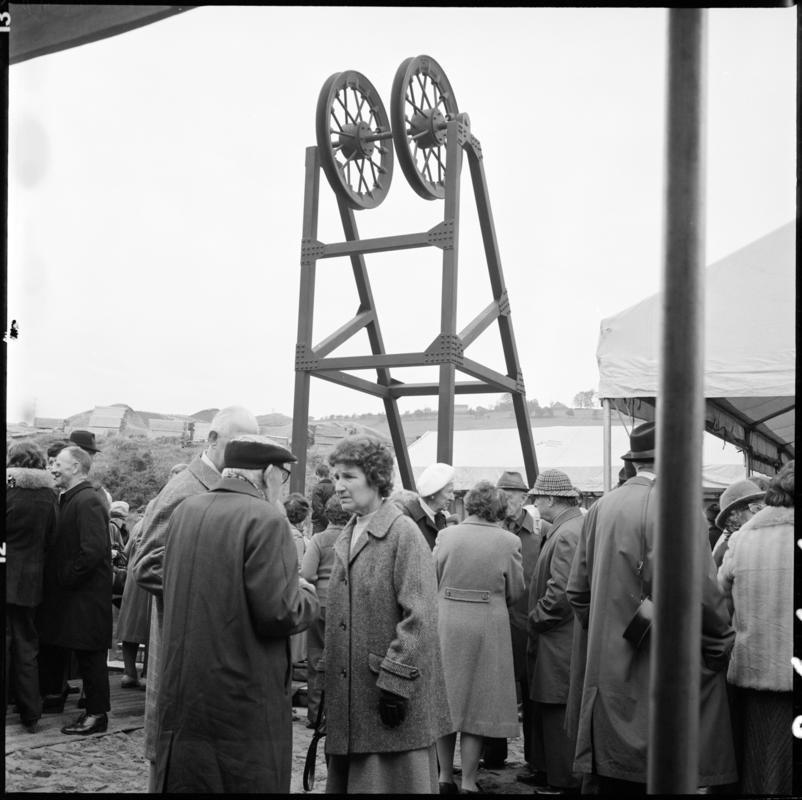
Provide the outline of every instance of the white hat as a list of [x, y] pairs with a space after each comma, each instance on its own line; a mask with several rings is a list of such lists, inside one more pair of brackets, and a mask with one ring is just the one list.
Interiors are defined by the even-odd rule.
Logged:
[[436, 463], [430, 465], [424, 469], [417, 481], [417, 485], [420, 496], [425, 498], [435, 494], [453, 479], [456, 471], [453, 466], [443, 463]]

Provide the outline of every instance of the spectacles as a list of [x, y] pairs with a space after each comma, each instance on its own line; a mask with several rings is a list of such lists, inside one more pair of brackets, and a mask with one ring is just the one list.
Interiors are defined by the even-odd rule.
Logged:
[[283, 477], [281, 483], [284, 484], [288, 481], [291, 475], [291, 471], [280, 465], [276, 465], [281, 472]]

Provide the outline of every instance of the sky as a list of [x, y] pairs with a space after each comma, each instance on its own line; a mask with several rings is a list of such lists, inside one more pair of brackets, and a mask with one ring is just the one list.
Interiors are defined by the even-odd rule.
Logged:
[[[201, 7], [123, 35], [14, 65], [9, 70], [8, 318], [17, 320], [19, 337], [8, 344], [7, 419], [12, 422], [39, 416], [65, 417], [101, 405], [123, 402], [138, 410], [184, 414], [239, 403], [258, 413], [293, 411], [305, 149], [315, 144], [315, 113], [319, 90], [331, 73], [358, 69], [375, 85], [389, 113], [393, 75], [404, 58], [426, 54], [441, 64], [480, 144], [527, 397], [570, 405], [576, 392], [598, 387], [596, 352], [600, 321], [660, 290], [662, 266], [667, 11], [659, 9], [243, 7]], [[796, 8], [708, 10], [707, 72], [706, 261], [711, 264], [795, 217]], [[439, 332], [441, 250], [427, 248], [366, 257], [387, 353], [424, 350]], [[467, 163], [462, 175], [457, 328], [463, 327], [492, 300]], [[392, 186], [380, 207], [355, 213], [362, 238], [426, 231], [443, 219], [443, 202], [422, 200], [407, 183], [396, 159]], [[319, 341], [354, 315], [358, 301], [348, 259], [328, 259], [318, 264], [313, 339]], [[313, 378], [309, 409], [311, 416], [383, 410], [376, 398]], [[342, 241], [333, 192], [321, 172], [319, 240]], [[504, 372], [500, 338], [495, 324], [466, 351], [467, 356]], [[402, 381], [436, 380], [436, 369], [394, 370]], [[364, 332], [332, 355], [368, 354]], [[437, 404], [435, 396], [399, 400], [401, 411]], [[495, 396], [461, 396], [458, 402], [487, 405]]]

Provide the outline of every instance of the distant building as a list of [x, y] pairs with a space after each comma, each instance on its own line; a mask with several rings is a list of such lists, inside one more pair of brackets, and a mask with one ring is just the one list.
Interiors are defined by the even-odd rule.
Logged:
[[112, 406], [110, 407], [97, 407], [91, 412], [86, 429], [93, 433], [99, 438], [111, 435], [116, 435], [122, 433], [125, 428], [127, 416], [131, 410], [124, 406]]
[[194, 443], [206, 442], [208, 439], [208, 435], [211, 428], [211, 422], [194, 421], [194, 429], [191, 436], [190, 441]]
[[149, 420], [148, 438], [180, 438], [184, 435], [185, 427], [185, 421], [181, 419], [157, 419], [153, 418]]
[[44, 430], [64, 431], [65, 426], [65, 420], [62, 418], [36, 417], [34, 420], [33, 427]]

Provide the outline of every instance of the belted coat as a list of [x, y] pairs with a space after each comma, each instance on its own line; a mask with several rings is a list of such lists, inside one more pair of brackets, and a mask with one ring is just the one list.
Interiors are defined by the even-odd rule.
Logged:
[[[416, 525], [393, 503], [385, 500], [375, 513], [351, 554], [351, 539], [356, 518], [351, 519], [334, 544], [335, 559], [329, 584], [324, 656], [327, 728], [326, 753], [334, 755], [401, 752], [427, 747], [453, 729], [448, 708], [437, 625], [437, 586], [431, 551]], [[398, 727], [390, 729], [382, 725], [378, 708], [381, 688], [408, 699], [406, 718]]]
[[185, 500], [170, 517], [163, 576], [164, 618], [162, 652], [162, 679], [158, 708], [157, 785], [164, 792], [265, 793], [289, 793], [292, 743], [290, 635], [306, 628], [317, 615], [318, 605], [314, 589], [299, 586], [297, 558], [287, 519], [250, 484], [235, 478], [223, 478], [211, 492]]
[[[642, 783], [647, 781], [650, 673], [650, 646], [648, 641], [638, 649], [622, 636], [639, 605], [641, 594], [651, 594], [653, 540], [657, 514], [656, 482], [641, 473], [596, 501], [586, 516], [569, 577], [566, 591], [580, 625], [587, 630], [587, 654], [578, 723], [574, 771]], [[716, 579], [716, 571], [709, 548], [706, 523], [700, 511], [697, 542], [702, 570], [701, 634], [699, 645], [700, 695], [699, 765], [698, 786], [732, 784], [737, 778], [726, 689], [725, 672], [734, 639], [727, 606]], [[574, 717], [569, 702], [568, 716]]]
[[84, 480], [63, 493], [59, 499], [59, 511], [52, 544], [46, 555], [44, 578], [43, 601], [39, 608], [40, 639], [43, 643], [71, 649], [91, 651], [104, 650], [110, 647], [112, 636], [112, 579], [111, 550], [108, 532], [108, 511], [89, 482]]

